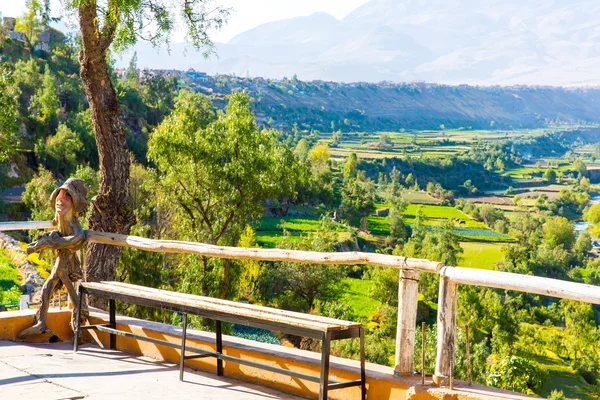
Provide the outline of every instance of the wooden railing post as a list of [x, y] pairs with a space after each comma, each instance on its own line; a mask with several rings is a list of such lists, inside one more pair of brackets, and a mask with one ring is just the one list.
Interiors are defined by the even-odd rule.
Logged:
[[418, 297], [418, 282], [419, 272], [401, 269], [399, 276], [398, 315], [397, 330], [395, 352], [395, 375], [411, 375], [414, 371], [414, 351]]
[[443, 274], [444, 270], [452, 267], [444, 267], [441, 272], [439, 291], [437, 321], [437, 345], [436, 366], [433, 380], [437, 385], [448, 384], [452, 373], [451, 369], [453, 365], [456, 333], [456, 320], [458, 285]]

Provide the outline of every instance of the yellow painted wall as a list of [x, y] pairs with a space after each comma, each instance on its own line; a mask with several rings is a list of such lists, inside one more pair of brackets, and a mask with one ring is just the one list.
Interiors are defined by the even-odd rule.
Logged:
[[[423, 400], [432, 399], [525, 399], [530, 397], [494, 389], [492, 393], [487, 387], [475, 385], [467, 389], [450, 391], [444, 388], [439, 388], [429, 385], [421, 386], [421, 376], [405, 377], [395, 377], [391, 368], [367, 363], [367, 399], [372, 400], [399, 399]], [[224, 336], [224, 353], [233, 356], [317, 376], [320, 370], [320, 354], [286, 347], [261, 344], [243, 339]], [[264, 386], [311, 398], [318, 398], [318, 384], [240, 364], [224, 361], [224, 374]], [[180, 334], [181, 328], [119, 316], [117, 329], [181, 344]], [[117, 336], [117, 346], [119, 350], [179, 364], [179, 350], [167, 346], [157, 345], [140, 340]], [[35, 310], [0, 312], [0, 340], [15, 340], [18, 333], [23, 329], [33, 324]], [[360, 379], [359, 362], [332, 357], [330, 365], [330, 378], [341, 381]], [[48, 322], [49, 328], [64, 341], [72, 341], [73, 335], [69, 327], [70, 310], [49, 309]], [[214, 333], [190, 330], [186, 345], [215, 351]], [[329, 391], [329, 399], [349, 400], [360, 399], [360, 387], [354, 387]], [[187, 360], [185, 366], [216, 373], [216, 359], [210, 358]], [[109, 343], [109, 334], [86, 330], [83, 337], [86, 341], [95, 342], [108, 349]], [[108, 318], [105, 313], [92, 311], [90, 315], [90, 324], [108, 323]], [[32, 342], [48, 342], [49, 335], [41, 335], [33, 338]], [[169, 379], [179, 380], [178, 373], [174, 373]]]

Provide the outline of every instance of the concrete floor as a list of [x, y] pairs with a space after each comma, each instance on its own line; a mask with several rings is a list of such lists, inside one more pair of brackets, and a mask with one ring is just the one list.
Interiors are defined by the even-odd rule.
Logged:
[[66, 343], [42, 344], [26, 344], [0, 340], [0, 400], [23, 399], [31, 400], [88, 399], [101, 400], [108, 399], [157, 400], [198, 398], [205, 400], [220, 399], [250, 400], [301, 399], [297, 397], [227, 377], [219, 377], [215, 374], [186, 370], [183, 383], [179, 381], [179, 370], [177, 365], [117, 351], [106, 350], [90, 345], [81, 346], [78, 353], [74, 353], [70, 344]]

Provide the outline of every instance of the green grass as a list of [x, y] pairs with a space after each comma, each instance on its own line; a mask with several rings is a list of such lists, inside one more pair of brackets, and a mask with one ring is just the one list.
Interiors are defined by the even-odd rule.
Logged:
[[493, 270], [495, 263], [503, 258], [503, 254], [502, 249], [506, 244], [492, 243], [482, 243], [464, 242], [460, 244], [463, 249], [462, 261], [461, 259], [458, 266], [463, 267], [483, 269]]
[[599, 399], [594, 395], [590, 386], [580, 375], [576, 373], [560, 358], [550, 351], [547, 351], [547, 356], [532, 355], [527, 355], [539, 365], [548, 370], [549, 377], [541, 391], [541, 396], [546, 397], [554, 390], [562, 390], [566, 397], [572, 399], [588, 400]]
[[449, 206], [431, 205], [427, 205], [409, 204], [403, 213], [407, 216], [415, 216], [418, 208], [420, 207], [423, 215], [428, 218], [454, 219], [467, 220], [472, 219], [468, 215], [459, 210], [454, 207]]
[[533, 361], [541, 367], [547, 370], [549, 374], [549, 378], [545, 383], [540, 392], [539, 395], [546, 397], [554, 390], [561, 390], [567, 398], [587, 400], [598, 399], [598, 395], [594, 391], [594, 387], [586, 383], [582, 376], [575, 372], [565, 360], [566, 353], [560, 355], [555, 353], [556, 349], [563, 347], [559, 343], [568, 340], [563, 329], [555, 326], [545, 326], [536, 324], [520, 323], [521, 333], [518, 337], [517, 347], [519, 355]]
[[316, 217], [265, 217], [261, 219], [260, 225], [257, 229], [257, 232], [266, 231], [281, 231], [285, 229], [289, 231], [306, 232], [312, 232], [316, 231], [319, 225], [320, 219]]
[[[270, 248], [275, 248], [283, 240], [284, 230], [288, 232], [289, 237], [285, 240], [289, 243], [299, 243], [302, 235], [314, 232], [318, 229], [320, 222], [320, 217], [263, 217], [259, 225], [256, 230], [256, 241], [261, 247]], [[349, 235], [348, 229], [340, 224], [336, 223], [334, 225], [340, 240], [346, 240]]]
[[344, 298], [344, 302], [349, 305], [356, 316], [360, 320], [365, 320], [374, 313], [381, 304], [380, 302], [369, 297], [369, 292], [372, 285], [371, 281], [354, 278], [344, 278], [343, 282], [347, 284], [349, 288], [345, 293]]
[[18, 288], [19, 283], [19, 279], [16, 267], [4, 251], [0, 250], [0, 303], [4, 304], [18, 302], [21, 293]]
[[6, 254], [4, 251], [0, 250], [0, 291], [9, 290], [14, 286], [19, 284], [19, 276], [18, 278], [17, 268]]

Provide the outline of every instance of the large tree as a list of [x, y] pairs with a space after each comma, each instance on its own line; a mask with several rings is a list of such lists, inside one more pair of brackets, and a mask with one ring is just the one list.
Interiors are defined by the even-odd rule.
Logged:
[[[89, 218], [89, 228], [93, 230], [128, 234], [134, 221], [134, 216], [129, 203], [129, 155], [120, 116], [118, 98], [110, 78], [107, 62], [109, 48], [119, 51], [134, 45], [138, 40], [150, 40], [154, 45], [167, 44], [178, 14], [186, 28], [187, 38], [196, 48], [202, 49], [206, 56], [212, 51], [212, 43], [207, 32], [211, 29], [222, 25], [229, 13], [228, 9], [211, 6], [213, 0], [180, 0], [173, 2], [166, 0], [64, 0], [64, 5], [76, 11], [81, 35], [80, 72], [85, 93], [88, 99], [98, 149], [101, 175], [99, 193], [92, 201], [92, 208]], [[120, 251], [119, 247], [91, 244], [88, 248], [86, 256], [86, 280], [113, 280]]]
[[[258, 220], [264, 213], [263, 205], [266, 199], [277, 200], [280, 196], [292, 195], [297, 174], [297, 166], [291, 152], [277, 141], [277, 132], [258, 128], [250, 110], [249, 99], [245, 93], [230, 94], [226, 110], [215, 115], [209, 99], [203, 95], [180, 91], [174, 111], [155, 129], [150, 138], [148, 155], [157, 167], [160, 177], [156, 195], [176, 210], [181, 239], [223, 245], [235, 245], [247, 223]], [[224, 263], [222, 276], [214, 276], [223, 282], [218, 293], [210, 293], [206, 284], [202, 284], [201, 295], [215, 294], [224, 297], [230, 289], [230, 264]], [[202, 279], [214, 270], [214, 265], [204, 256], [201, 267]]]

